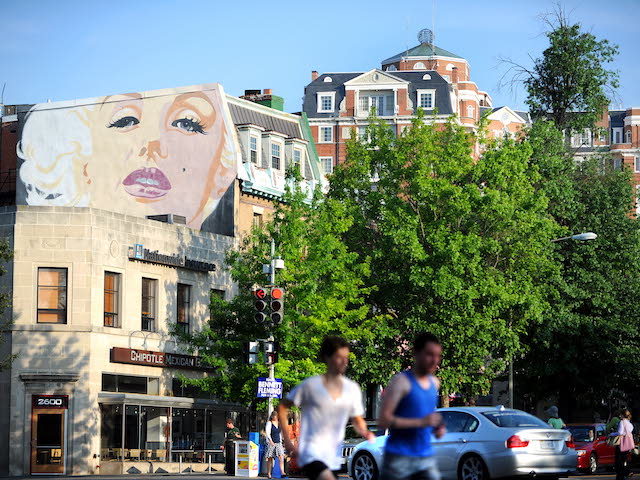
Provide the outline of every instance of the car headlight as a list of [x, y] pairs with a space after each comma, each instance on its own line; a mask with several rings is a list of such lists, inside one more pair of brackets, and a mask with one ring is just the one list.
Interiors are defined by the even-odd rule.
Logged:
[[576, 451], [578, 456], [584, 455], [588, 452], [585, 450], [578, 450]]

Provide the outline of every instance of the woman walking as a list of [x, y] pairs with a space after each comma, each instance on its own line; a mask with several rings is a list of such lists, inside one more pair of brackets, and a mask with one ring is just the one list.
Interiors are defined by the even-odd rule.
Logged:
[[268, 478], [272, 478], [272, 471], [274, 459], [278, 458], [282, 478], [285, 478], [284, 461], [284, 450], [281, 435], [281, 430], [279, 424], [277, 412], [273, 411], [268, 422], [267, 422], [265, 430], [267, 443], [266, 455], [267, 461], [267, 472]]
[[616, 480], [625, 480], [629, 474], [629, 469], [627, 465], [628, 461], [629, 452], [634, 449], [633, 428], [631, 421], [631, 412], [627, 409], [623, 409], [621, 415], [621, 419], [617, 430], [620, 440], [615, 449], [615, 460]]

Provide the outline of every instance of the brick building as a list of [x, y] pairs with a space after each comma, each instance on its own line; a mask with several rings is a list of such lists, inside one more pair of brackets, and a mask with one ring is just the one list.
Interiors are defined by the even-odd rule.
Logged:
[[312, 71], [312, 81], [305, 88], [303, 111], [307, 114], [320, 159], [325, 173], [331, 173], [335, 165], [344, 161], [346, 154], [346, 142], [351, 136], [352, 129], [362, 135], [367, 127], [369, 114], [374, 108], [377, 116], [387, 122], [395, 134], [400, 134], [411, 122], [420, 107], [428, 116], [427, 120], [442, 124], [455, 114], [459, 123], [471, 129], [475, 129], [483, 113], [489, 114], [489, 128], [495, 136], [514, 133], [528, 122], [528, 114], [511, 110], [507, 107], [493, 108], [491, 96], [471, 80], [471, 67], [466, 59], [427, 42], [383, 60], [380, 67], [366, 72], [336, 72], [319, 74]]

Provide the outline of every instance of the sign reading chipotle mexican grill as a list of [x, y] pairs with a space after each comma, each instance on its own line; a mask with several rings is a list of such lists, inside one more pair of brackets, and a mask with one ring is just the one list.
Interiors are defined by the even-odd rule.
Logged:
[[134, 349], [115, 347], [111, 347], [111, 362], [160, 367], [166, 367], [201, 370], [214, 370], [211, 366], [204, 364], [199, 357], [165, 352], [160, 352]]

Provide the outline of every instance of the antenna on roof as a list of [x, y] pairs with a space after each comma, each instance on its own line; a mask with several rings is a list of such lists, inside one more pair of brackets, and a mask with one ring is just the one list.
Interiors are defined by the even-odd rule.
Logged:
[[433, 0], [432, 5], [432, 38], [431, 43], [432, 51], [434, 46], [435, 38], [435, 26], [436, 6], [436, 0]]

